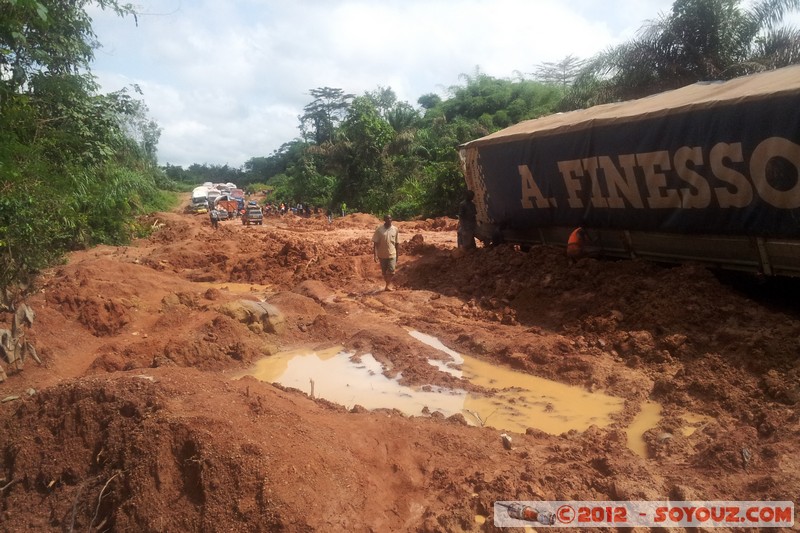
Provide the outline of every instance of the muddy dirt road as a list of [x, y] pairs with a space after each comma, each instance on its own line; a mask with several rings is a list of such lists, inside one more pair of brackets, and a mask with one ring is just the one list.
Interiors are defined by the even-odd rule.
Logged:
[[[536, 248], [524, 253], [508, 245], [457, 256], [453, 219], [400, 223], [399, 290], [385, 293], [369, 240], [379, 220], [362, 214], [335, 219], [267, 218], [261, 227], [226, 221], [214, 232], [205, 217], [165, 212], [149, 219], [159, 230], [130, 247], [101, 247], [71, 255], [67, 263], [43, 274], [29, 304], [37, 313], [25, 336], [35, 345], [42, 364], [29, 359], [2, 384], [0, 450], [2, 454], [0, 531], [492, 531], [494, 500], [800, 500], [800, 312], [751, 298], [697, 266], [664, 267], [637, 261], [605, 262], [588, 259], [570, 266], [559, 250]], [[12, 317], [0, 314], [0, 328], [8, 328]], [[503, 444], [501, 433], [511, 436], [510, 450]]]

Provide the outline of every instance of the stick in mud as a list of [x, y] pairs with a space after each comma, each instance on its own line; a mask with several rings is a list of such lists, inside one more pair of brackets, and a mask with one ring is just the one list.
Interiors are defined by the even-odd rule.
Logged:
[[[96, 521], [99, 511], [101, 505], [103, 494], [111, 481], [119, 475], [119, 472], [109, 478], [101, 490], [98, 498], [98, 502], [93, 519], [92, 520], [89, 527], [90, 531], [92, 529], [95, 521]], [[106, 519], [96, 528], [98, 529], [104, 524], [107, 519]]]

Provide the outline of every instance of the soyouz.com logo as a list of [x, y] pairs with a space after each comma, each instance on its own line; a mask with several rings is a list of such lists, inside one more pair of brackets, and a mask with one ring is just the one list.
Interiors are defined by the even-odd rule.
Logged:
[[499, 501], [494, 503], [494, 525], [498, 527], [704, 527], [748, 528], [792, 527], [795, 521], [794, 503], [790, 501], [769, 502], [761, 501]]

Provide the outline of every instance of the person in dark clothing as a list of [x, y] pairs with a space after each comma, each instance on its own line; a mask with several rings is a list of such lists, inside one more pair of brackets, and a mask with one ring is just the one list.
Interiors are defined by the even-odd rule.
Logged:
[[491, 237], [491, 246], [493, 247], [498, 246], [504, 243], [505, 239], [503, 231], [507, 228], [505, 223], [500, 223], [494, 227]]
[[209, 211], [210, 221], [212, 226], [215, 231], [218, 227], [219, 217], [219, 215], [216, 209], [212, 209]]
[[464, 199], [459, 206], [458, 216], [459, 220], [457, 234], [458, 247], [465, 249], [476, 249], [475, 238], [475, 234], [477, 226], [476, 216], [477, 216], [476, 206], [473, 202], [474, 196], [474, 191], [466, 190]]

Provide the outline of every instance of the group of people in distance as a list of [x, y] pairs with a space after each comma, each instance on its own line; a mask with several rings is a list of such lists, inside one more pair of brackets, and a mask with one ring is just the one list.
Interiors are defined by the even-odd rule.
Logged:
[[[374, 257], [374, 261], [380, 264], [381, 271], [385, 284], [384, 291], [391, 291], [395, 289], [393, 279], [396, 271], [399, 246], [399, 230], [393, 223], [392, 215], [388, 214], [384, 216], [384, 223], [376, 228], [372, 237]], [[476, 249], [477, 211], [474, 201], [474, 191], [467, 190], [458, 210], [457, 244], [459, 249], [467, 250]], [[589, 245], [591, 241], [584, 227], [579, 225], [571, 234], [568, 240], [566, 252], [571, 262], [590, 254]], [[218, 221], [213, 210], [210, 214], [212, 226], [216, 229]], [[342, 212], [345, 209], [343, 203]]]

